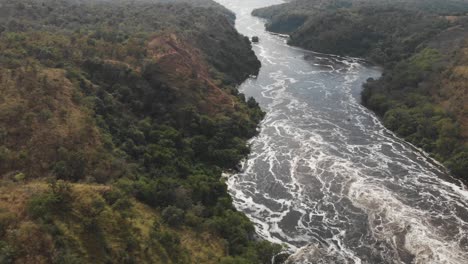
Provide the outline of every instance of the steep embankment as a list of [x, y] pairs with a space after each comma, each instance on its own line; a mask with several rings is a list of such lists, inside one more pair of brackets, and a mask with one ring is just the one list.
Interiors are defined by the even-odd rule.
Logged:
[[254, 240], [254, 227], [245, 216], [234, 209], [221, 176], [222, 170], [231, 169], [248, 153], [247, 140], [256, 134], [257, 125], [264, 115], [253, 98], [247, 101], [234, 87], [248, 76], [257, 74], [260, 64], [253, 52], [249, 40], [238, 34], [233, 26], [233, 14], [212, 1], [142, 1], [0, 0], [0, 263], [266, 263], [281, 247]]
[[456, 175], [466, 180], [468, 179], [467, 111], [466, 111], [468, 88], [465, 75], [467, 27], [467, 19], [464, 15], [468, 9], [468, 3], [464, 1], [384, 1], [348, 0], [326, 1], [317, 0], [313, 1], [298, 0], [277, 6], [255, 10], [252, 14], [269, 19], [267, 30], [290, 34], [290, 44], [320, 52], [363, 57], [384, 66], [383, 76], [377, 80], [369, 80], [364, 86], [363, 103], [382, 117], [385, 125], [407, 140], [429, 152], [437, 159], [442, 162]]

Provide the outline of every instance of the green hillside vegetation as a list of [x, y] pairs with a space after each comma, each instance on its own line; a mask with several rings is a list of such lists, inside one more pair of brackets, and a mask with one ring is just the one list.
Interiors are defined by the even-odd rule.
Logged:
[[384, 66], [383, 76], [377, 80], [370, 79], [364, 86], [362, 97], [363, 104], [376, 112], [383, 120], [384, 125], [417, 146], [432, 154], [434, 158], [442, 162], [456, 175], [468, 181], [468, 99], [466, 95], [468, 91], [466, 69], [466, 41], [468, 34], [468, 1], [417, 0], [407, 1], [391, 1], [343, 0], [329, 1], [315, 0], [311, 1], [297, 0], [284, 4], [255, 10], [252, 14], [268, 19], [267, 30], [290, 34], [290, 44], [320, 52], [359, 57], [363, 57], [373, 62]]
[[210, 0], [186, 1], [130, 1], [0, 0], [0, 263], [268, 263], [281, 247], [256, 239], [253, 225], [246, 216], [236, 211], [221, 176], [222, 171], [232, 169], [250, 152], [246, 141], [257, 133], [257, 126], [264, 115], [255, 100], [238, 93], [236, 86], [250, 75], [257, 75], [260, 64], [253, 53], [249, 40], [236, 32], [233, 26], [233, 14]]

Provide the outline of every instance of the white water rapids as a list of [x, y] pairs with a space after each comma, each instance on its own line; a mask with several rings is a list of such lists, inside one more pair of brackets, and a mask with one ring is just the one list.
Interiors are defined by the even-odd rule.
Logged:
[[293, 254], [289, 261], [296, 263], [468, 263], [468, 191], [448, 175], [443, 168], [410, 145], [401, 140], [384, 128], [376, 116], [359, 103], [360, 86], [368, 77], [377, 77], [381, 74], [378, 68], [367, 65], [361, 60], [314, 53], [288, 46], [285, 38], [265, 32], [263, 20], [250, 16], [252, 9], [278, 3], [270, 0], [217, 0], [237, 14], [236, 28], [245, 36], [259, 36], [261, 42], [253, 47], [262, 64], [259, 76], [244, 83], [240, 88], [247, 96], [253, 96], [267, 113], [259, 135], [251, 141], [253, 151], [243, 165], [240, 173], [229, 177], [228, 185], [236, 207], [245, 213], [255, 224], [258, 235], [273, 242], [284, 243]]

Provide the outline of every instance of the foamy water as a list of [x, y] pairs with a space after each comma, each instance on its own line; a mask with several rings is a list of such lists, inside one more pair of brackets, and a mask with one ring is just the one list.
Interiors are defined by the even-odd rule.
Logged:
[[253, 46], [263, 65], [258, 78], [246, 81], [240, 88], [244, 93], [257, 99], [267, 114], [261, 125], [261, 133], [251, 141], [252, 153], [243, 164], [241, 173], [229, 177], [228, 185], [236, 207], [247, 214], [254, 223], [259, 236], [274, 242], [284, 243], [293, 254], [289, 260], [294, 263], [468, 263], [468, 191], [446, 173], [445, 169], [412, 146], [399, 139], [392, 133], [385, 129], [374, 114], [359, 104], [359, 95], [362, 83], [369, 77], [379, 77], [380, 70], [356, 59], [314, 53], [288, 46], [284, 37], [264, 32], [264, 21], [249, 15], [254, 8], [271, 5], [275, 1], [263, 0], [217, 0], [237, 13], [237, 29], [246, 36], [260, 36], [260, 43]]

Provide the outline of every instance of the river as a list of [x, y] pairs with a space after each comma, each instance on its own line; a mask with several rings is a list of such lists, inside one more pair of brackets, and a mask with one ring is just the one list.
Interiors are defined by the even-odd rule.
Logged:
[[290, 260], [295, 263], [468, 263], [468, 191], [446, 173], [445, 169], [383, 127], [379, 119], [359, 102], [362, 83], [369, 77], [379, 77], [380, 69], [357, 59], [315, 53], [286, 45], [286, 37], [267, 33], [264, 28], [264, 21], [250, 15], [252, 9], [278, 3], [278, 0], [217, 0], [237, 14], [236, 27], [245, 36], [259, 36], [260, 42], [253, 47], [263, 66], [257, 78], [247, 80], [239, 89], [249, 96], [253, 96], [267, 113], [259, 135], [251, 140], [252, 153], [243, 164], [241, 172], [229, 177], [228, 186], [236, 207], [247, 215], [255, 224], [258, 235], [270, 241], [284, 244], [292, 254]]

